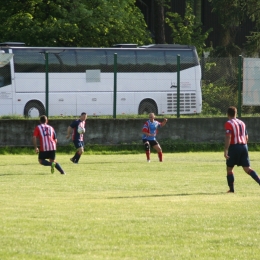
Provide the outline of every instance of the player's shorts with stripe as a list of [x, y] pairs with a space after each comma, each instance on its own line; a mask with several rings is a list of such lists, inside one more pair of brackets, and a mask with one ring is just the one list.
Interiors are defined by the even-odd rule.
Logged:
[[159, 144], [158, 143], [156, 140], [152, 140], [142, 139], [143, 141], [143, 143], [149, 142], [149, 143], [151, 146], [152, 147]]
[[73, 141], [75, 148], [76, 146], [76, 150], [77, 149], [81, 147], [84, 147], [84, 142], [83, 141], [75, 140]]
[[235, 165], [239, 166], [248, 167], [250, 166], [250, 162], [248, 154], [248, 148], [246, 144], [231, 144], [229, 147], [228, 151], [229, 159], [226, 160], [226, 165], [229, 167], [234, 167]]
[[55, 160], [56, 156], [56, 151], [54, 150], [50, 151], [40, 151], [38, 157], [38, 159], [43, 160], [48, 159]]

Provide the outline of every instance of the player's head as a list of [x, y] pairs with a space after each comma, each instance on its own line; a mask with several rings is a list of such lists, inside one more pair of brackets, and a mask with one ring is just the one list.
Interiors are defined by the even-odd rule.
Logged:
[[82, 112], [80, 118], [81, 121], [85, 121], [87, 118], [87, 114], [84, 112]]
[[237, 112], [237, 108], [233, 106], [230, 106], [227, 111], [228, 118], [229, 117], [233, 118], [236, 117]]
[[47, 116], [43, 115], [41, 116], [40, 117], [40, 121], [43, 125], [44, 124], [48, 122], [48, 120]]
[[154, 113], [149, 113], [149, 120], [152, 121], [156, 118], [155, 117]]

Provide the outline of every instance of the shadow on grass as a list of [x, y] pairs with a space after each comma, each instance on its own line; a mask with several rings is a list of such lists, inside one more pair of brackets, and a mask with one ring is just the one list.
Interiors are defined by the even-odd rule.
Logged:
[[17, 173], [11, 174], [7, 173], [9, 174], [0, 174], [0, 177], [7, 176], [25, 176], [40, 175], [46, 175], [53, 176], [53, 174], [47, 173]]
[[136, 196], [128, 196], [112, 197], [108, 197], [108, 199], [124, 199], [128, 198], [132, 199], [133, 197], [133, 199], [138, 198], [147, 198], [151, 197], [152, 198], [161, 197], [165, 197], [182, 196], [191, 196], [198, 195], [202, 196], [209, 195], [219, 195], [227, 193], [225, 192], [216, 192], [214, 193], [189, 193], [173, 194], [166, 194], [156, 195], [158, 194], [152, 195]]

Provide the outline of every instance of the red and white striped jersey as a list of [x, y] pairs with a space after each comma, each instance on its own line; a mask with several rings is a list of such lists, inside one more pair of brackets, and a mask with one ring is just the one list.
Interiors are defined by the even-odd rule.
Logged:
[[230, 144], [246, 144], [247, 142], [247, 133], [246, 126], [244, 122], [236, 118], [235, 118], [228, 120], [225, 124], [225, 128], [226, 134], [231, 135], [231, 140]]
[[41, 124], [37, 126], [36, 126], [34, 130], [33, 136], [39, 138], [40, 144], [40, 151], [51, 151], [56, 150], [56, 134], [54, 128], [47, 124]]

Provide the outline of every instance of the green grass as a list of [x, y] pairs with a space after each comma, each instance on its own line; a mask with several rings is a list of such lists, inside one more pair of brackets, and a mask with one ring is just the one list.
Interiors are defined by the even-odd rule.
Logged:
[[[0, 224], [0, 259], [23, 259], [27, 260], [42, 259], [103, 259], [141, 259], [184, 259], [239, 259], [243, 260], [259, 259], [260, 225], [260, 209], [259, 204], [260, 188], [240, 167], [234, 169], [236, 194], [227, 194], [225, 164], [223, 152], [202, 153], [164, 153], [164, 163], [158, 163], [156, 154], [152, 154], [150, 164], [146, 163], [145, 154], [127, 155], [83, 155], [80, 164], [74, 165], [69, 161], [70, 155], [57, 154], [57, 159], [67, 173], [66, 177], [56, 172], [52, 175], [49, 167], [44, 167], [38, 164], [36, 155], [0, 155]], [[251, 152], [251, 162], [254, 169], [260, 169], [259, 152]]]

